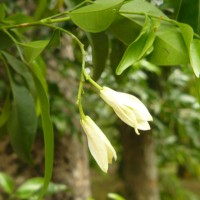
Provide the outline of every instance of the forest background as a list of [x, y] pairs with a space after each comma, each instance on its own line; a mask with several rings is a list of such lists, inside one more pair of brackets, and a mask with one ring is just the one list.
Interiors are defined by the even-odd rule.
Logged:
[[[200, 82], [199, 78], [200, 70], [200, 0], [154, 0], [150, 1], [136, 0], [127, 1], [119, 0], [106, 1], [102, 0], [92, 1], [66, 0], [17, 0], [0, 1], [0, 139], [0, 199], [37, 199], [39, 194], [44, 195], [44, 199], [51, 200], [71, 199], [76, 200], [94, 199], [98, 200], [111, 199], [120, 200], [124, 199], [131, 200], [200, 200], [200, 139], [199, 135], [200, 127]], [[112, 110], [100, 99], [96, 90], [86, 79], [84, 83], [83, 106], [85, 111], [103, 131], [109, 139], [117, 152], [118, 159], [110, 166], [107, 174], [101, 171], [88, 151], [87, 138], [80, 125], [80, 117], [77, 104], [77, 96], [80, 80], [83, 53], [82, 46], [85, 50], [86, 70], [99, 85], [105, 85], [113, 89], [135, 95], [145, 104], [153, 117], [153, 122], [150, 122], [151, 130], [147, 131], [141, 131], [139, 136], [134, 133], [134, 129], [126, 125], [118, 119]], [[51, 183], [46, 191], [49, 179]]]

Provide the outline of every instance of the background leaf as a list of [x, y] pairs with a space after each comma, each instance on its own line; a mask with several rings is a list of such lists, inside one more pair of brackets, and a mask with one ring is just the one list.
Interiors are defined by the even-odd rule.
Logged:
[[179, 13], [178, 17], [178, 21], [185, 23], [189, 25], [193, 28], [196, 33], [200, 34], [200, 1], [198, 0], [194, 0], [190, 1], [186, 0], [182, 0], [182, 2]]
[[9, 36], [2, 31], [0, 31], [0, 36], [1, 40], [0, 45], [0, 50], [1, 50], [11, 47], [13, 45], [13, 41], [11, 40]]
[[[138, 36], [142, 28], [142, 26], [135, 22], [127, 18], [120, 16], [119, 15], [111, 25], [109, 28], [109, 31], [121, 41], [127, 45], [128, 45], [134, 41]], [[120, 30], [119, 28], [120, 26]]]
[[0, 3], [0, 22], [4, 20], [6, 13], [5, 12], [5, 8], [3, 3]]
[[7, 124], [7, 128], [10, 136], [10, 140], [13, 148], [18, 155], [27, 162], [32, 163], [31, 154], [30, 155], [32, 145], [34, 141], [36, 133], [37, 125], [37, 120], [35, 110], [35, 105], [32, 97], [28, 90], [25, 87], [16, 85], [13, 81], [11, 81], [11, 85], [14, 99], [14, 102], [12, 106], [10, 117]]
[[2, 127], [7, 121], [9, 117], [10, 113], [10, 104], [11, 106], [10, 97], [10, 93], [8, 94], [3, 107], [1, 111], [0, 118], [0, 127]]
[[108, 56], [109, 44], [108, 37], [105, 32], [101, 32], [99, 33], [89, 33], [87, 34], [90, 44], [92, 48], [92, 55], [93, 73], [93, 79], [97, 81], [103, 71], [105, 67]]
[[0, 172], [0, 186], [6, 193], [11, 194], [13, 193], [14, 187], [14, 182], [11, 176], [8, 175], [4, 173]]
[[84, 30], [88, 32], [92, 32], [94, 33], [98, 32], [101, 32], [107, 29], [111, 24], [114, 20], [118, 12], [118, 11], [124, 0], [108, 0], [110, 1], [104, 0], [99, 0], [95, 1], [90, 5], [85, 6], [75, 10], [69, 13], [72, 20], [75, 24]]

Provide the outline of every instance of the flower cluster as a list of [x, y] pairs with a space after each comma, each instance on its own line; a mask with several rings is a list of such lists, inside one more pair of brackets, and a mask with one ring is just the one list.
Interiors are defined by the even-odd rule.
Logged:
[[141, 130], [149, 130], [150, 128], [148, 121], [152, 121], [153, 119], [149, 112], [145, 106], [139, 99], [132, 95], [126, 93], [118, 92], [115, 91], [107, 87], [103, 87], [103, 88], [100, 92], [100, 96], [108, 105], [112, 107], [114, 111], [120, 119], [130, 126], [134, 128], [136, 133], [139, 134], [138, 129]]
[[[139, 130], [149, 130], [150, 126], [148, 122], [153, 120], [149, 112], [143, 103], [139, 99], [132, 95], [125, 93], [115, 91], [107, 87], [102, 87], [99, 90], [99, 94], [102, 99], [110, 106], [111, 106], [114, 111], [119, 118], [123, 121], [130, 126], [134, 128], [135, 132], [139, 135]], [[105, 172], [107, 172], [109, 163], [112, 163], [113, 157], [116, 161], [117, 156], [115, 151], [113, 147], [109, 141], [97, 125], [93, 121], [89, 116], [83, 116], [81, 120], [81, 125], [87, 136], [88, 143], [89, 149], [92, 155], [101, 169]]]

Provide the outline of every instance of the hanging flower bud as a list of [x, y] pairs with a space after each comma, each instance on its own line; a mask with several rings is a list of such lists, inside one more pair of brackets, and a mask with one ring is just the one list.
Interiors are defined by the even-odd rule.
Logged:
[[119, 118], [123, 121], [130, 126], [134, 128], [136, 133], [139, 134], [138, 128], [140, 130], [149, 130], [150, 128], [148, 121], [152, 121], [153, 119], [149, 112], [145, 106], [139, 99], [132, 95], [125, 93], [115, 91], [107, 87], [102, 87], [104, 88], [100, 90], [100, 95], [103, 100], [109, 105], [111, 106]]
[[89, 116], [84, 116], [81, 120], [81, 125], [87, 136], [88, 143], [89, 149], [92, 155], [101, 169], [105, 172], [107, 172], [108, 168], [108, 164], [111, 163], [113, 158], [116, 160], [117, 158], [116, 152], [115, 151], [109, 140], [106, 137], [100, 129], [93, 121]]

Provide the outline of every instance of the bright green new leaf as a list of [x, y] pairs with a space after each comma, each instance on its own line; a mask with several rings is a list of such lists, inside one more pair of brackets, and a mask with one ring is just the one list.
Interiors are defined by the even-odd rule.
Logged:
[[119, 13], [123, 15], [134, 14], [139, 13], [139, 14], [143, 13], [147, 15], [154, 15], [160, 17], [167, 17], [164, 13], [155, 6], [152, 4], [144, 0], [135, 0], [133, 1], [128, 1], [121, 6]]
[[0, 172], [0, 188], [1, 188], [8, 194], [12, 194], [14, 189], [14, 182], [12, 178], [12, 177], [7, 174]]
[[13, 148], [18, 155], [27, 162], [32, 163], [31, 154], [31, 149], [35, 138], [37, 126], [37, 120], [33, 98], [30, 93], [25, 87], [16, 85], [11, 79], [11, 86], [13, 94], [14, 100], [11, 111], [9, 119], [7, 123], [7, 128], [10, 136], [10, 140]]
[[25, 58], [27, 59], [28, 63], [30, 63], [39, 56], [42, 52], [47, 46], [49, 42], [49, 40], [41, 40], [39, 41], [35, 41], [23, 44], [22, 45], [24, 46], [24, 50]]
[[106, 33], [105, 32], [101, 32], [99, 33], [87, 33], [88, 38], [92, 48], [92, 54], [93, 72], [93, 79], [96, 80], [99, 78], [105, 67], [108, 55], [109, 45], [108, 37]]
[[116, 70], [116, 74], [120, 75], [124, 70], [138, 61], [147, 54], [149, 54], [153, 49], [153, 45], [155, 38], [155, 32], [154, 28], [157, 27], [157, 23], [155, 23], [152, 27], [150, 19], [147, 16], [145, 24], [140, 34], [136, 40], [129, 45], [122, 58]]
[[69, 14], [71, 18], [74, 23], [85, 31], [94, 33], [101, 32], [107, 29], [111, 24], [114, 20], [124, 0], [98, 0], [96, 1], [95, 1], [90, 5], [85, 6], [72, 11]]
[[200, 40], [196, 39], [195, 39], [191, 42], [190, 49], [190, 59], [193, 70], [197, 78], [200, 78]]

